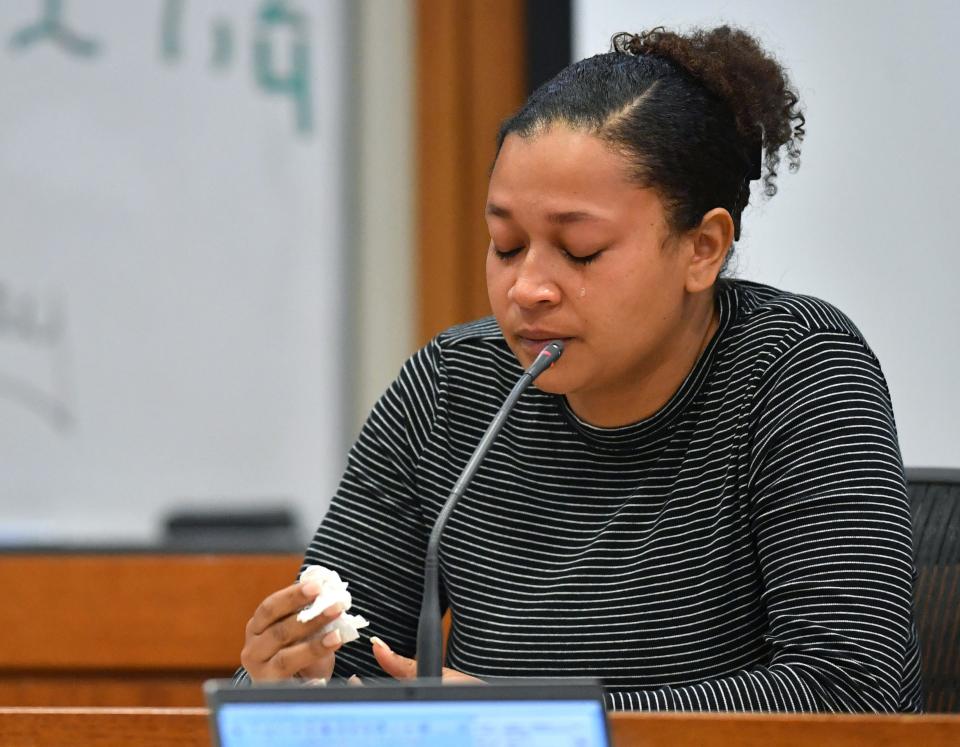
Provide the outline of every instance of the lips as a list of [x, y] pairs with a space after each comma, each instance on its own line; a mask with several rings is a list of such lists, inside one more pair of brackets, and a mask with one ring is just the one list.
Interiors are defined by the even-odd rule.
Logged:
[[526, 352], [534, 356], [538, 355], [549, 342], [559, 340], [567, 344], [574, 338], [557, 332], [542, 330], [518, 330], [516, 335], [521, 348]]

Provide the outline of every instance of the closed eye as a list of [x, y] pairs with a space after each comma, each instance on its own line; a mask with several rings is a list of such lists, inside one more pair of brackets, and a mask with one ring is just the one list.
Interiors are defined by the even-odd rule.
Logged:
[[[597, 259], [604, 250], [599, 250], [589, 255], [583, 256], [574, 255], [566, 249], [560, 248], [564, 255], [572, 262], [579, 265], [588, 265]], [[507, 260], [519, 254], [524, 248], [523, 246], [508, 250], [499, 250], [496, 246], [490, 245], [496, 257], [502, 260]]]
[[492, 250], [497, 257], [502, 260], [506, 260], [511, 258], [515, 256], [521, 251], [522, 251], [523, 247], [518, 247], [513, 249], [507, 250], [500, 250], [495, 246], [491, 246]]
[[587, 265], [596, 260], [603, 251], [604, 250], [599, 250], [589, 255], [583, 256], [578, 256], [571, 253], [567, 250], [563, 248], [563, 252], [569, 260], [576, 264], [583, 265]]

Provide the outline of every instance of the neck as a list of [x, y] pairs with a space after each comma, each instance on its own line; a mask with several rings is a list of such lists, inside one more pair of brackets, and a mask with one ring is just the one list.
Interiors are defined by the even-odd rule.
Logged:
[[599, 427], [613, 428], [641, 421], [653, 415], [670, 400], [693, 369], [719, 328], [719, 314], [715, 306], [713, 294], [709, 293], [705, 299], [697, 299], [690, 312], [684, 316], [675, 335], [671, 335], [670, 342], [643, 371], [639, 371], [620, 387], [605, 386], [601, 389], [567, 394], [567, 401], [572, 410], [581, 420]]

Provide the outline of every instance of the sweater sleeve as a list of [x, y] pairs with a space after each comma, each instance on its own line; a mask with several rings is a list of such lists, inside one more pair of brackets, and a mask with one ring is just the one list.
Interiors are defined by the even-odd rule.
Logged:
[[761, 379], [750, 417], [753, 437], [747, 478], [749, 517], [767, 617], [765, 637], [770, 657], [765, 665], [713, 680], [640, 692], [607, 691], [607, 706], [615, 709], [888, 712], [917, 707], [919, 692], [900, 692], [917, 662], [910, 654], [915, 633], [912, 618], [913, 565], [909, 508], [890, 398], [877, 360], [862, 341], [846, 333], [810, 333], [785, 351]]
[[[407, 656], [414, 656], [427, 534], [417, 495], [414, 471], [432, 427], [439, 397], [441, 365], [438, 343], [433, 342], [409, 359], [396, 379], [376, 404], [348, 455], [347, 465], [329, 509], [305, 553], [304, 566], [317, 563], [337, 571], [348, 585], [352, 598], [351, 614], [360, 614], [370, 621], [370, 627], [360, 631], [362, 639], [345, 645], [337, 654], [334, 676], [385, 676], [370, 652], [369, 635], [378, 635], [388, 641], [394, 650]], [[233, 678], [237, 685], [250, 680], [242, 667]]]

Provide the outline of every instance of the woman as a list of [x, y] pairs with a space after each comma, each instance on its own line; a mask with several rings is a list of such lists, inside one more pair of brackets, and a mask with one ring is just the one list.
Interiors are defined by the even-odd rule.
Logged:
[[487, 258], [487, 285], [495, 317], [447, 330], [411, 358], [372, 412], [353, 450], [339, 489], [305, 559], [332, 567], [350, 582], [355, 605], [381, 637], [340, 647], [338, 637], [314, 635], [340, 608], [304, 625], [293, 618], [317, 590], [296, 584], [269, 597], [249, 622], [242, 661], [251, 678], [411, 675], [424, 547], [430, 526], [485, 428], [519, 374], [550, 339], [564, 339], [564, 357], [523, 396], [446, 527], [441, 555], [444, 592], [454, 620], [447, 655], [449, 677], [600, 677], [609, 707], [622, 709], [911, 711], [920, 709], [919, 664], [911, 606], [912, 568], [909, 513], [890, 400], [880, 366], [858, 330], [841, 312], [821, 301], [742, 281], [721, 279], [755, 178], [772, 196], [782, 150], [795, 168], [805, 122], [782, 69], [745, 33], [725, 27], [684, 36], [661, 31], [615, 37], [613, 51], [572, 65], [540, 89], [502, 128], [486, 206], [491, 241]]

